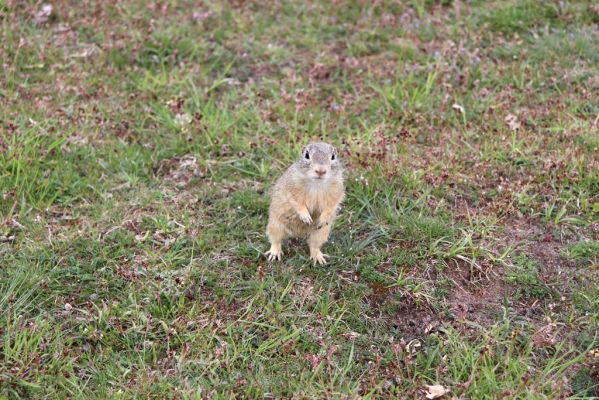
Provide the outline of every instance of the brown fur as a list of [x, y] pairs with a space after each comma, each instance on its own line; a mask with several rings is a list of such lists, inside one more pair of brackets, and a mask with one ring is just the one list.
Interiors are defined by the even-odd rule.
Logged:
[[[340, 203], [344, 197], [343, 171], [334, 148], [326, 143], [316, 143], [308, 145], [304, 148], [300, 157], [278, 180], [273, 188], [267, 229], [267, 233], [271, 243], [271, 249], [266, 253], [270, 260], [280, 259], [282, 254], [282, 241], [288, 237], [306, 237], [310, 250], [311, 259], [321, 264], [326, 263], [325, 256], [321, 251], [321, 247], [327, 240]], [[306, 151], [310, 158], [306, 159]], [[321, 179], [318, 174], [323, 174]]]

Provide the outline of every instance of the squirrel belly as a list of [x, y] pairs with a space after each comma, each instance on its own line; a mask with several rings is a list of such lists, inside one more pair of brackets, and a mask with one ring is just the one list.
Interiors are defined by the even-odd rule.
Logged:
[[[337, 209], [344, 197], [344, 190], [342, 184], [333, 184], [325, 185], [315, 182], [314, 184], [308, 183], [304, 186], [288, 187], [283, 191], [275, 189], [273, 192], [273, 202], [271, 206], [270, 218], [278, 220], [280, 224], [284, 225], [289, 236], [298, 236], [303, 235], [320, 227], [319, 220], [322, 214], [330, 215], [330, 221], [322, 221], [322, 223], [332, 223], [336, 215]], [[295, 209], [290, 205], [295, 202], [306, 207], [312, 219], [312, 223], [307, 224], [301, 220]]]

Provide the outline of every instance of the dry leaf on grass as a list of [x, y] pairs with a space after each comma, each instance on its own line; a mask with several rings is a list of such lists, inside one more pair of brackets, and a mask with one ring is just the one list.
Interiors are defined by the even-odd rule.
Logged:
[[359, 333], [355, 332], [351, 331], [353, 332], [350, 332], [342, 334], [340, 335], [349, 340], [354, 340], [361, 336]]
[[454, 104], [453, 103], [452, 108], [457, 111], [461, 114], [464, 114], [465, 112], [465, 111], [464, 107], [458, 104]]
[[516, 116], [512, 114], [508, 114], [505, 118], [504, 120], [508, 126], [512, 131], [517, 131], [521, 126], [521, 124]]
[[439, 385], [427, 385], [426, 388], [426, 398], [429, 399], [436, 399], [441, 397], [450, 392], [450, 389], [443, 387], [445, 386]]
[[214, 13], [211, 11], [201, 12], [197, 11], [192, 13], [192, 18], [197, 21], [203, 21], [211, 17]]
[[40, 25], [46, 23], [49, 19], [52, 14], [53, 8], [54, 7], [50, 4], [43, 4], [40, 10], [35, 14], [34, 19], [34, 23], [38, 25]]

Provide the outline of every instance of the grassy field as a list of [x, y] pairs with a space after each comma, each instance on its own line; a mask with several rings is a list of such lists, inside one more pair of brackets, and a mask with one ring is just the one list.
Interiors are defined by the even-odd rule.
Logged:
[[[599, 397], [599, 7], [595, 1], [259, 1], [47, 1], [0, 1], [0, 398], [195, 399], [263, 398], [426, 398], [428, 385], [442, 385], [448, 399], [550, 399]], [[347, 169], [347, 198], [324, 251], [333, 257], [326, 267], [312, 266], [303, 242], [290, 242], [283, 261], [269, 264], [261, 254], [269, 248], [265, 233], [271, 184], [296, 157], [302, 144], [318, 138], [337, 145]]]

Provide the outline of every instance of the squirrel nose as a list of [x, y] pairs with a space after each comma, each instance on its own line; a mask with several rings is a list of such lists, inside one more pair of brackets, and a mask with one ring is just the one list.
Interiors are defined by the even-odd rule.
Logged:
[[322, 176], [326, 174], [326, 169], [316, 169], [315, 171], [318, 176]]

